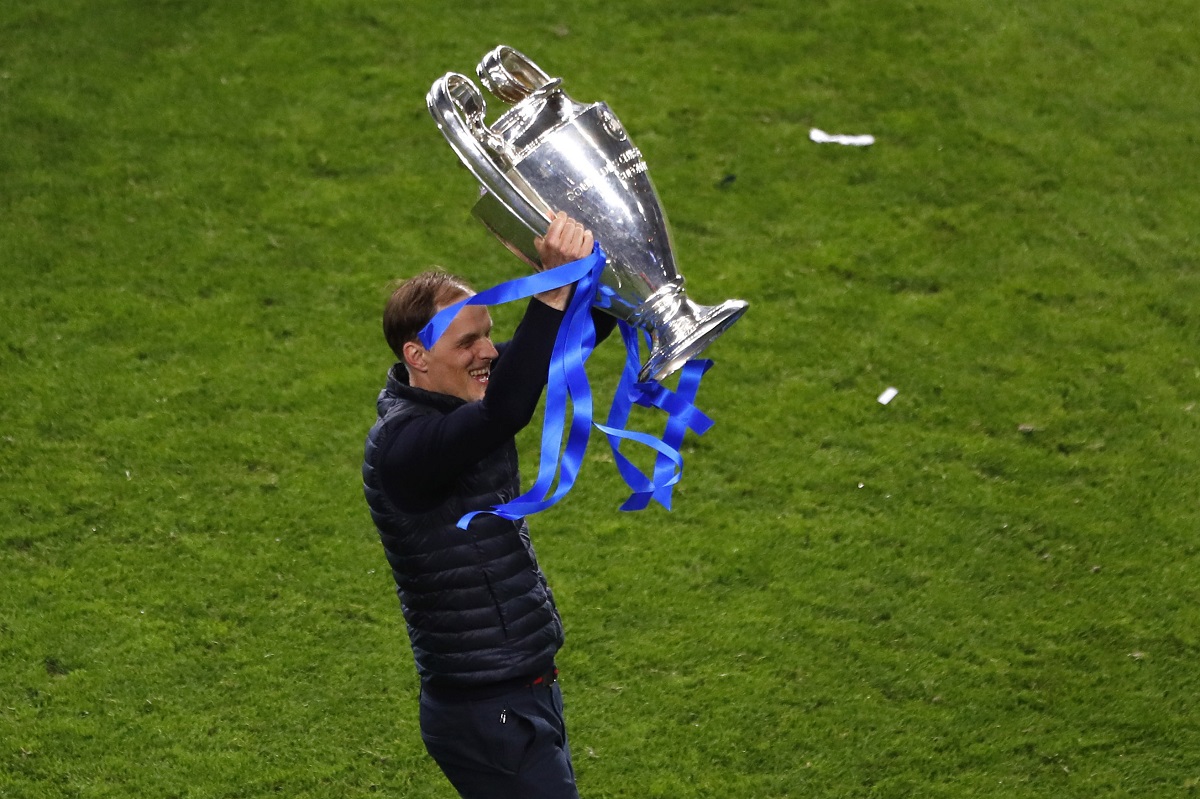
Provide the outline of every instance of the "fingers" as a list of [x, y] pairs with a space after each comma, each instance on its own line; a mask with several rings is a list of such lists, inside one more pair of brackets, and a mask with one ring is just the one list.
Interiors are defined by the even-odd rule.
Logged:
[[545, 235], [534, 240], [544, 266], [548, 267], [580, 259], [590, 254], [593, 248], [594, 238], [592, 232], [564, 212], [560, 211], [555, 214]]
[[582, 225], [560, 210], [555, 215], [545, 237], [548, 243], [557, 250], [565, 254], [576, 249], [584, 231]]

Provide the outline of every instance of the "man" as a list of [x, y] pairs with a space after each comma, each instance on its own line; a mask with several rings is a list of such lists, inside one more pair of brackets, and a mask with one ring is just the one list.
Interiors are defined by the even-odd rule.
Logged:
[[[513, 522], [491, 514], [476, 515], [466, 531], [455, 527], [462, 515], [509, 501], [521, 492], [514, 435], [530, 422], [546, 382], [555, 337], [570, 297], [570, 286], [535, 295], [511, 341], [498, 347], [491, 342], [492, 321], [485, 306], [464, 306], [432, 348], [426, 349], [417, 336], [437, 311], [474, 294], [465, 283], [443, 272], [427, 272], [402, 283], [386, 304], [384, 334], [398, 359], [378, 400], [379, 417], [367, 438], [363, 471], [365, 493], [397, 585], [421, 684], [420, 723], [426, 748], [461, 795], [469, 799], [573, 799], [577, 796], [554, 658], [563, 641], [563, 627], [550, 590], [536, 560], [524, 518]], [[560, 212], [535, 244], [544, 268], [552, 268], [591, 254], [593, 233]], [[598, 331], [598, 338], [613, 330], [610, 321]]]

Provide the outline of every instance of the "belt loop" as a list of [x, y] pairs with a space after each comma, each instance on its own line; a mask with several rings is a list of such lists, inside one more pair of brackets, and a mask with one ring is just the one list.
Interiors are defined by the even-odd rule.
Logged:
[[559, 671], [556, 666], [552, 666], [551, 669], [544, 674], [539, 676], [530, 683], [531, 686], [546, 685], [550, 685], [557, 681], [557, 678]]

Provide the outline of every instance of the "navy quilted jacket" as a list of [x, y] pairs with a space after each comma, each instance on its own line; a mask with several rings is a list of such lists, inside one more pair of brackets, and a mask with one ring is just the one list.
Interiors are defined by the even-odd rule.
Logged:
[[463, 400], [410, 387], [403, 379], [403, 368], [394, 368], [378, 400], [378, 419], [367, 436], [363, 469], [364, 492], [394, 576], [419, 675], [426, 684], [449, 687], [477, 686], [538, 674], [549, 668], [563, 641], [563, 627], [545, 579], [538, 566], [524, 520], [510, 521], [485, 513], [474, 518], [468, 530], [457, 529], [456, 522], [465, 512], [487, 508], [516, 497], [520, 488], [516, 447], [512, 438], [459, 475], [451, 489], [431, 508], [409, 513], [396, 506], [384, 490], [379, 468], [393, 436], [406, 420], [425, 414], [445, 414], [462, 404]]

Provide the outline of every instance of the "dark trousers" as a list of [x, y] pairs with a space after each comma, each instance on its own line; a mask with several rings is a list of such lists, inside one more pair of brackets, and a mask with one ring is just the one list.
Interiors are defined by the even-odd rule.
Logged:
[[543, 683], [517, 688], [500, 696], [484, 699], [451, 699], [423, 690], [420, 703], [420, 723], [425, 747], [463, 799], [578, 799], [564, 718], [561, 691], [556, 680]]

